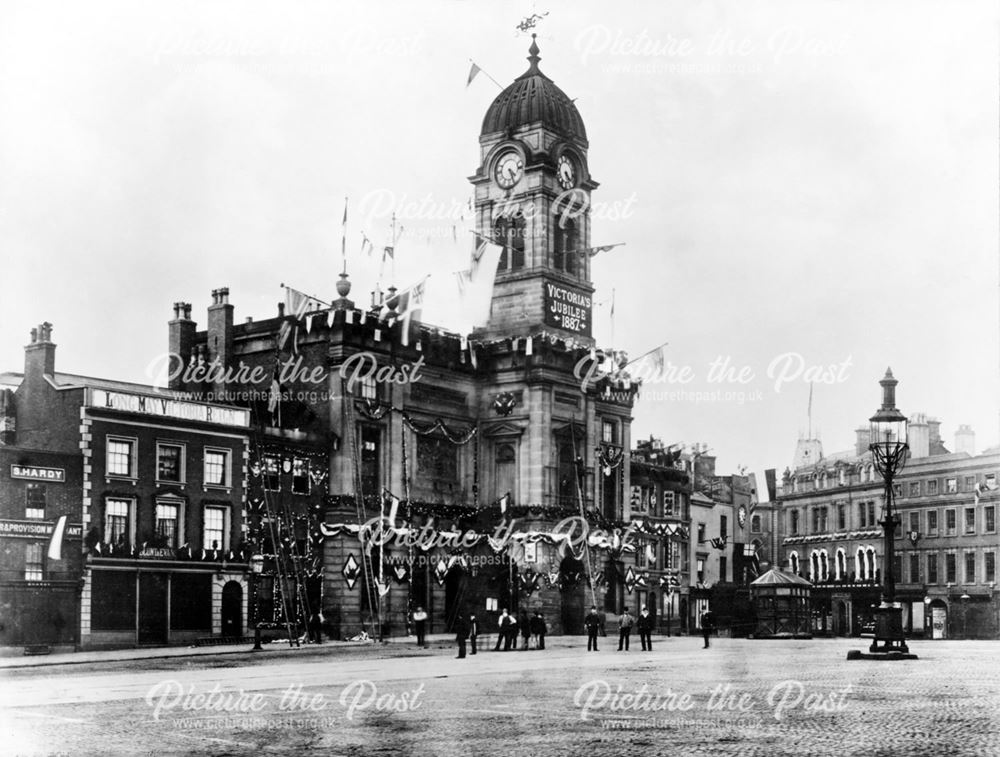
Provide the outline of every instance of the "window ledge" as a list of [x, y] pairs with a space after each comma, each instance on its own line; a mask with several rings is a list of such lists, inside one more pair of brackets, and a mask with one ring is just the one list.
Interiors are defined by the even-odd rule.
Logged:
[[112, 483], [113, 481], [118, 482], [128, 482], [135, 486], [139, 482], [137, 477], [106, 475], [105, 479], [108, 484]]
[[232, 490], [231, 486], [220, 485], [205, 484], [203, 487], [203, 491], [207, 492], [210, 491], [222, 491], [227, 494], [231, 494]]

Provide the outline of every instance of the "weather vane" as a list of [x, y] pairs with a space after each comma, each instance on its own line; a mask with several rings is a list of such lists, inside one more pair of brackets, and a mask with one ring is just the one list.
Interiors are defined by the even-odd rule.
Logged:
[[516, 27], [519, 32], [524, 33], [536, 27], [539, 21], [543, 20], [550, 13], [547, 11], [540, 14], [534, 13], [530, 16], [524, 18], [518, 23]]

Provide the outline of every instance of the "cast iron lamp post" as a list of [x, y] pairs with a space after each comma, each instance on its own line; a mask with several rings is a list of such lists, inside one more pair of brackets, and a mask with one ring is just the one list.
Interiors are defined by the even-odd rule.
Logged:
[[902, 624], [902, 610], [896, 599], [895, 552], [895, 534], [901, 520], [894, 507], [894, 479], [904, 466], [908, 452], [907, 435], [907, 418], [895, 407], [895, 389], [897, 382], [888, 368], [885, 377], [879, 382], [883, 392], [882, 406], [870, 420], [870, 444], [874, 465], [883, 478], [885, 504], [883, 519], [880, 523], [884, 530], [883, 582], [881, 603], [876, 612], [875, 634], [869, 652], [875, 654], [909, 655]]

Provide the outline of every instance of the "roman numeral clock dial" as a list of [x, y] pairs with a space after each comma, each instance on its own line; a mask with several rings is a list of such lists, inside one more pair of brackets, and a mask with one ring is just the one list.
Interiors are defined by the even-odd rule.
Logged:
[[494, 171], [495, 180], [500, 187], [504, 189], [509, 189], [516, 185], [520, 180], [523, 174], [523, 162], [520, 157], [516, 152], [508, 152], [501, 156], [497, 161]]

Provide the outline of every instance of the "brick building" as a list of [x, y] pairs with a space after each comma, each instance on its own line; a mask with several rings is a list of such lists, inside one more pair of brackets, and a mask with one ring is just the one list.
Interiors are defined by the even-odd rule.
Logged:
[[[7, 555], [12, 573], [24, 572], [23, 585], [4, 587], [5, 595], [19, 601], [44, 591], [61, 595], [55, 603], [62, 631], [48, 635], [86, 647], [190, 642], [203, 637], [243, 636], [246, 628], [247, 562], [242, 549], [249, 414], [246, 409], [193, 401], [179, 393], [146, 386], [56, 372], [50, 323], [41, 325], [26, 348], [24, 374], [7, 374], [7, 383], [18, 387], [5, 393], [4, 459], [11, 461], [10, 480], [3, 476], [3, 516], [49, 523], [61, 514], [69, 516], [62, 560], [37, 559], [42, 544], [35, 539]], [[39, 488], [29, 489], [13, 471], [62, 471]], [[37, 615], [38, 610], [24, 607], [16, 614], [24, 624]], [[8, 639], [13, 645], [27, 642], [24, 629]]]

